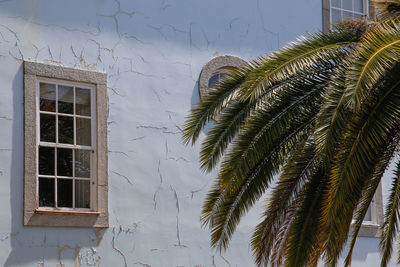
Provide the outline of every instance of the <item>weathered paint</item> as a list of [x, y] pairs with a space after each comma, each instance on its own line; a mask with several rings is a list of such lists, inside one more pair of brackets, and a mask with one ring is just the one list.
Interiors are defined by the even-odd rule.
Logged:
[[[242, 221], [226, 253], [221, 254], [209, 248], [209, 230], [201, 228], [199, 220], [202, 201], [216, 174], [200, 173], [198, 161], [199, 146], [187, 147], [181, 143], [181, 128], [188, 111], [199, 100], [197, 82], [202, 66], [215, 55], [230, 54], [249, 60], [276, 49], [301, 34], [321, 28], [321, 0], [294, 0], [282, 1], [264, 0], [230, 1], [160, 0], [138, 1], [96, 0], [78, 1], [0, 0], [0, 180], [2, 184], [0, 188], [0, 264], [7, 266], [230, 266], [254, 266], [248, 244], [251, 230], [259, 219], [260, 204]], [[103, 71], [108, 74], [108, 91], [110, 98], [110, 112], [108, 122], [109, 158], [109, 201], [110, 225], [109, 229], [23, 227], [23, 89], [22, 60], [51, 63], [71, 67]], [[377, 249], [378, 239], [361, 239], [354, 255], [355, 266], [376, 266], [378, 255]]]

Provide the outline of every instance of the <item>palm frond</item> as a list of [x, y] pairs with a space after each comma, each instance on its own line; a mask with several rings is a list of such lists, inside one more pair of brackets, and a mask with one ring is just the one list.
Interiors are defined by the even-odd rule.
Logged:
[[298, 148], [294, 153], [292, 157], [283, 168], [277, 184], [273, 190], [267, 204], [265, 213], [263, 215], [264, 220], [256, 227], [251, 242], [253, 251], [257, 264], [267, 264], [271, 253], [276, 256], [272, 256], [271, 263], [276, 262], [281, 262], [281, 258], [285, 253], [279, 249], [284, 249], [284, 245], [277, 246], [277, 236], [280, 235], [281, 244], [286, 242], [285, 237], [289, 229], [289, 225], [294, 217], [297, 205], [300, 201], [299, 196], [301, 189], [302, 191], [306, 180], [314, 173], [319, 162], [315, 156], [314, 145], [311, 143], [304, 148], [305, 141], [299, 144]]
[[353, 226], [352, 238], [349, 246], [347, 255], [345, 259], [345, 266], [347, 267], [351, 266], [352, 256], [354, 248], [357, 238], [359, 231], [364, 221], [364, 218], [367, 212], [374, 197], [376, 191], [380, 183], [381, 179], [392, 159], [400, 139], [400, 135], [396, 132], [392, 140], [387, 147], [383, 149], [383, 152], [380, 160], [378, 160], [375, 166], [375, 170], [372, 175], [372, 177], [364, 190], [362, 199], [356, 212], [354, 221]]
[[305, 132], [311, 132], [312, 118], [301, 125], [297, 125], [295, 129], [289, 129], [289, 134], [279, 142], [275, 142], [273, 147], [269, 150], [265, 152], [265, 154], [248, 172], [244, 173], [242, 177], [235, 177], [223, 187], [219, 184], [216, 186], [218, 193], [212, 191], [208, 196], [203, 207], [202, 218], [203, 224], [210, 224], [212, 235], [212, 246], [218, 246], [221, 251], [225, 249], [240, 219], [255, 202], [260, 198], [267, 188], [272, 178], [279, 171], [279, 167], [284, 161], [285, 157], [297, 143], [304, 139], [308, 134]]
[[341, 144], [340, 150], [335, 163], [331, 171], [331, 181], [330, 189], [326, 198], [324, 206], [323, 223], [328, 226], [329, 236], [326, 251], [326, 257], [328, 264], [336, 261], [347, 238], [347, 234], [352, 217], [353, 212], [357, 205], [361, 196], [362, 190], [368, 181], [369, 174], [373, 172], [374, 163], [379, 160], [379, 151], [389, 143], [392, 133], [398, 130], [398, 122], [400, 118], [400, 82], [397, 78], [396, 72], [398, 68], [392, 72], [391, 78], [387, 77], [382, 82], [376, 85], [374, 95], [370, 95], [369, 99], [365, 100], [360, 110], [353, 113], [351, 120], [345, 133], [344, 134], [345, 138]]
[[386, 208], [384, 219], [384, 223], [382, 229], [382, 235], [380, 244], [380, 248], [382, 256], [381, 261], [381, 267], [387, 266], [392, 254], [393, 247], [392, 243], [397, 234], [398, 228], [399, 213], [400, 201], [400, 161], [398, 161], [394, 173], [394, 177], [392, 181], [392, 185]]
[[342, 28], [330, 32], [327, 34], [321, 33], [311, 34], [307, 37], [298, 38], [296, 42], [291, 43], [277, 52], [272, 53], [269, 57], [262, 57], [257, 60], [252, 61], [252, 65], [257, 67], [248, 76], [241, 87], [240, 91], [240, 95], [243, 100], [249, 99], [253, 101], [259, 97], [262, 93], [277, 82], [285, 80], [298, 73], [319, 69], [318, 62], [326, 62], [335, 59], [339, 59], [344, 56], [349, 45], [356, 43], [360, 37], [353, 29]]
[[386, 72], [391, 70], [396, 62], [400, 61], [400, 32], [399, 21], [388, 21], [390, 22], [380, 24], [364, 35], [359, 45], [355, 51], [350, 57], [351, 64], [346, 76], [346, 89], [345, 94], [354, 96], [352, 100], [354, 103], [356, 108], [360, 108], [361, 103], [366, 96], [368, 96], [369, 92], [381, 77], [385, 76]]
[[273, 86], [255, 101], [253, 102], [248, 101], [242, 102], [233, 99], [222, 111], [216, 119], [216, 122], [208, 132], [206, 137], [202, 143], [200, 154], [201, 169], [208, 171], [212, 170], [225, 152], [227, 147], [238, 134], [245, 124], [251, 113], [258, 109], [268, 109], [272, 111], [280, 107], [285, 107], [289, 101], [295, 97], [300, 95], [314, 87], [325, 87], [326, 84], [335, 65], [329, 62], [317, 72], [299, 74], [286, 81]]
[[324, 175], [324, 173], [320, 167], [318, 170], [305, 185], [306, 189], [304, 192], [304, 199], [301, 204], [295, 215], [295, 219], [291, 225], [289, 234], [285, 260], [285, 266], [307, 266], [308, 261], [315, 262], [315, 257], [319, 258], [321, 256], [313, 254], [313, 252], [320, 251], [322, 246], [321, 242], [323, 233], [321, 230], [321, 225], [319, 222], [322, 209], [322, 200], [324, 195], [324, 191], [327, 189], [328, 181]]
[[396, 0], [383, 0], [385, 1], [372, 0], [372, 3], [374, 3], [377, 10], [377, 19], [380, 21], [384, 21], [396, 19], [400, 18], [400, 1]]
[[234, 97], [236, 91], [246, 78], [253, 68], [249, 65], [245, 65], [234, 71], [230, 72], [228, 76], [214, 88], [210, 88], [207, 95], [192, 109], [186, 119], [183, 129], [183, 134], [182, 139], [185, 144], [192, 143], [192, 145], [196, 142], [201, 132], [207, 123], [215, 117], [223, 108], [225, 104]]

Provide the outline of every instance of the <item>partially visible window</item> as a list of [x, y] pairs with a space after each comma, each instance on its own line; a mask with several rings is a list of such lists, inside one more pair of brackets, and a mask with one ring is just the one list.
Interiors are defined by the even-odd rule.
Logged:
[[339, 22], [344, 19], [351, 19], [373, 17], [374, 15], [374, 7], [369, 0], [322, 0], [322, 27], [324, 32], [328, 32], [332, 24]]
[[368, 15], [367, 1], [365, 0], [331, 0], [331, 11], [330, 20], [331, 24], [334, 24], [344, 19], [350, 19], [367, 17]]
[[223, 55], [215, 57], [209, 61], [204, 65], [200, 74], [199, 81], [199, 94], [201, 99], [207, 94], [208, 90], [216, 85], [229, 71], [233, 70], [238, 67], [247, 63], [240, 58], [235, 56], [227, 55]]
[[108, 227], [108, 206], [107, 131], [108, 102], [107, 95], [107, 77], [105, 73], [76, 69], [34, 62], [24, 62], [24, 157], [25, 161], [24, 172], [24, 225], [31, 226]]
[[[382, 192], [382, 188], [380, 183], [377, 189], [373, 199], [364, 218], [363, 224], [360, 229], [358, 235], [360, 237], [380, 237], [380, 228], [383, 223], [383, 213]], [[356, 216], [354, 215], [353, 219]]]

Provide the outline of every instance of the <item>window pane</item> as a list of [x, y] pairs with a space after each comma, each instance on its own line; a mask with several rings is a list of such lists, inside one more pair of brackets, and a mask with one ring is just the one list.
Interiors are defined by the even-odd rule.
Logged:
[[72, 197], [73, 193], [72, 188], [72, 183], [73, 183], [72, 179], [57, 179], [57, 203], [58, 207], [68, 207], [72, 208]]
[[341, 8], [341, 0], [331, 0], [331, 5], [334, 7]]
[[55, 100], [56, 98], [56, 94], [55, 90], [56, 88], [54, 84], [42, 83], [40, 83], [40, 110], [44, 111], [48, 111], [55, 112], [56, 110]]
[[351, 12], [343, 11], [343, 19], [352, 19], [353, 17], [353, 13]]
[[54, 179], [50, 178], [39, 178], [39, 206], [42, 207], [54, 207], [55, 200]]
[[354, 11], [361, 13], [363, 13], [363, 0], [354, 0]]
[[74, 135], [73, 128], [73, 117], [61, 116], [59, 116], [58, 119], [58, 132], [59, 130], [58, 141], [60, 143], [73, 144], [73, 133]]
[[90, 208], [90, 181], [84, 180], [76, 180], [75, 183], [75, 207], [78, 208]]
[[86, 150], [75, 150], [75, 177], [82, 177], [89, 178], [90, 176], [90, 151]]
[[91, 116], [90, 103], [90, 90], [88, 89], [76, 88], [76, 114], [81, 115]]
[[353, 10], [352, 3], [353, 0], [342, 0], [343, 5], [343, 9], [349, 10], [351, 11]]
[[365, 215], [364, 220], [364, 221], [368, 221], [372, 222], [371, 207], [369, 207]]
[[218, 82], [219, 80], [219, 74], [217, 73], [218, 74], [214, 74], [209, 80], [208, 87], [211, 88], [215, 86]]
[[76, 118], [76, 128], [77, 126], [76, 133], [76, 141], [77, 145], [82, 145], [91, 146], [91, 120], [89, 119], [80, 118]]
[[57, 175], [60, 176], [69, 176], [71, 177], [73, 175], [72, 170], [72, 149], [57, 148]]
[[46, 175], [55, 175], [55, 161], [54, 148], [46, 147], [39, 147], [39, 174]]
[[332, 23], [333, 24], [334, 24], [342, 20], [341, 13], [341, 11], [336, 9], [331, 9]]
[[60, 113], [64, 113], [73, 114], [73, 87], [63, 86], [59, 85], [58, 88], [58, 112]]
[[56, 121], [56, 119], [55, 115], [44, 114], [40, 114], [40, 141], [45, 142], [51, 142], [55, 143]]

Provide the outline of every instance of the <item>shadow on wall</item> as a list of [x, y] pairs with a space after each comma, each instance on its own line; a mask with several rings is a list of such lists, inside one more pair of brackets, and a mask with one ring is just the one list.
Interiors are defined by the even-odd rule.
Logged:
[[105, 233], [105, 229], [83, 228], [61, 228], [39, 227], [27, 227], [23, 226], [23, 192], [24, 170], [24, 127], [23, 116], [24, 112], [23, 105], [23, 70], [22, 63], [14, 77], [12, 88], [13, 94], [12, 157], [11, 162], [10, 194], [11, 212], [11, 230], [10, 239], [11, 251], [6, 261], [4, 266], [19, 266], [30, 263], [29, 266], [53, 266], [63, 266], [62, 264], [68, 262], [74, 262], [76, 266], [80, 266], [80, 262], [83, 261], [88, 265], [95, 265], [100, 259], [95, 247], [99, 246]]

